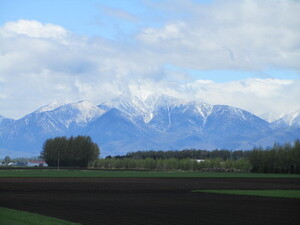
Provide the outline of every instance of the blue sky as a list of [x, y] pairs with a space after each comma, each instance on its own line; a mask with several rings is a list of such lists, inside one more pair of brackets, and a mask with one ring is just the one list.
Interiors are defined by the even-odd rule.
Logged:
[[74, 101], [86, 99], [98, 104], [103, 101], [121, 94], [131, 94], [138, 95], [144, 92], [157, 92], [184, 98], [193, 98], [213, 104], [226, 104], [246, 109], [258, 115], [263, 115], [267, 118], [269, 114], [275, 114], [274, 118], [293, 111], [300, 109], [299, 97], [300, 43], [299, 1], [245, 0], [238, 1], [230, 0], [223, 1], [163, 0], [150, 1], [124, 0], [101, 1], [93, 0], [12, 0], [8, 1], [0, 0], [0, 37], [2, 41], [0, 51], [3, 65], [0, 69], [0, 113], [6, 117], [19, 118], [41, 106], [58, 99], [66, 98]]
[[98, 0], [61, 0], [45, 1], [29, 0], [27, 1], [17, 0], [11, 1], [1, 1], [1, 9], [3, 9], [0, 19], [2, 24], [8, 21], [15, 21], [20, 19], [36, 20], [45, 23], [50, 23], [59, 25], [71, 31], [82, 35], [95, 36], [99, 35], [105, 37], [105, 38], [116, 39], [118, 35], [132, 35], [141, 27], [146, 25], [157, 26], [161, 25], [166, 18], [166, 15], [158, 10], [152, 9], [147, 6], [152, 4], [150, 0], [149, 2], [136, 0], [125, 1], [119, 0], [110, 1]]

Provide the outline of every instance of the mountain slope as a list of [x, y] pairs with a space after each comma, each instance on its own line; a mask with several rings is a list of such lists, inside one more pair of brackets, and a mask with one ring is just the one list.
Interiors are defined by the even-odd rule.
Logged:
[[275, 142], [280, 142], [277, 140], [285, 140], [281, 142], [294, 140], [300, 138], [300, 110], [299, 110], [292, 113], [290, 113], [286, 115], [280, 119], [275, 121], [276, 122], [271, 123], [272, 131], [271, 135], [269, 135], [269, 139], [272, 139], [274, 143]]
[[80, 101], [80, 102], [61, 105], [60, 106], [52, 103], [46, 106], [44, 106], [30, 114], [18, 120], [7, 122], [5, 124], [1, 123], [0, 128], [0, 147], [8, 149], [17, 150], [23, 152], [33, 151], [35, 154], [41, 150], [42, 144], [46, 139], [51, 137], [68, 135], [73, 134], [77, 134], [81, 128], [86, 126], [90, 122], [104, 113], [105, 112], [92, 103], [85, 101]]
[[119, 110], [115, 108], [112, 108], [96, 120], [87, 126], [84, 133], [91, 136], [94, 141], [98, 143], [101, 147], [102, 151], [105, 155], [112, 154], [124, 154], [124, 152], [132, 151], [138, 149], [147, 149], [155, 147], [156, 150], [159, 146], [155, 142], [151, 141], [151, 130], [147, 129], [143, 124], [139, 125], [135, 123], [123, 113]]
[[282, 127], [292, 127], [296, 128], [300, 127], [300, 110], [299, 110], [292, 113], [286, 115], [280, 119], [274, 122], [273, 121], [273, 126]]
[[[160, 146], [164, 150], [169, 149], [198, 148], [215, 149], [213, 148], [246, 149], [252, 148], [263, 136], [268, 136], [272, 130], [269, 123], [262, 119], [246, 111], [228, 106], [224, 106], [218, 105], [214, 106], [202, 102], [182, 100], [163, 95], [150, 95], [142, 99], [137, 97], [133, 99], [123, 97], [99, 106], [101, 108], [117, 108], [129, 118], [133, 123], [145, 126], [149, 129], [153, 129], [150, 133], [152, 143], [156, 143], [156, 146]], [[267, 137], [264, 143], [269, 144]], [[143, 143], [148, 143], [146, 138]], [[153, 146], [152, 149], [158, 149]]]
[[18, 120], [12, 120], [0, 117], [0, 148], [13, 152], [38, 154], [41, 150], [43, 142], [48, 138], [57, 136], [84, 135], [90, 135], [95, 142], [99, 144], [103, 155], [109, 155], [124, 154], [130, 151], [145, 150], [172, 150], [188, 148], [207, 149], [225, 148], [230, 149], [250, 149], [256, 146], [271, 146], [275, 141], [281, 143], [299, 138], [299, 114], [293, 114], [271, 124], [264, 120], [244, 110], [224, 105], [211, 105], [198, 101], [183, 100], [164, 95], [147, 95], [142, 98], [135, 96], [123, 96], [101, 104], [97, 106], [87, 101], [61, 104], [53, 103], [42, 107], [30, 114]]

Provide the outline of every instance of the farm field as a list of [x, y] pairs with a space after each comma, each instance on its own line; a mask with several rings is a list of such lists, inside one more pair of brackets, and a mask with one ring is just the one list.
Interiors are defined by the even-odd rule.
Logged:
[[239, 172], [206, 172], [184, 171], [138, 171], [130, 170], [132, 171], [124, 170], [103, 170], [91, 169], [87, 170], [69, 169], [62, 169], [58, 170], [53, 168], [49, 169], [40, 169], [16, 168], [12, 169], [8, 168], [0, 168], [0, 177], [35, 177], [40, 178], [44, 177], [55, 178], [91, 178], [95, 177], [104, 178], [146, 178], [187, 178], [228, 178], [300, 178], [300, 174], [265, 174], [261, 173]]
[[154, 177], [150, 178], [132, 177], [117, 177], [113, 178], [101, 177], [72, 178], [64, 177], [55, 178], [47, 177], [36, 177], [32, 178], [26, 177], [1, 177], [0, 182], [0, 207], [4, 207], [16, 209], [58, 218], [73, 222], [90, 225], [131, 224], [208, 224], [252, 224], [293, 224], [300, 219], [299, 211], [300, 199], [295, 198], [278, 198], [206, 193], [193, 193], [192, 190], [207, 190], [211, 189], [228, 190], [300, 190], [300, 179], [296, 178], [252, 177], [168, 177]]
[[300, 190], [197, 190], [192, 192], [214, 193], [221, 194], [240, 195], [258, 196], [269, 197], [288, 198], [300, 198]]

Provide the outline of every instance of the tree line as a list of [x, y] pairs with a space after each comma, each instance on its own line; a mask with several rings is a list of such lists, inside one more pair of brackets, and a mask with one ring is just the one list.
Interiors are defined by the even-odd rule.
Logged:
[[[123, 156], [107, 157], [106, 159], [95, 162], [94, 167], [107, 168], [142, 169], [159, 169], [163, 168], [168, 169], [195, 170], [201, 170], [205, 168], [220, 168], [250, 170], [253, 172], [266, 173], [300, 173], [300, 141], [295, 139], [294, 143], [276, 144], [270, 148], [263, 148], [259, 147], [252, 150], [246, 151], [238, 150], [234, 151], [226, 150], [215, 150], [211, 151], [190, 149], [191, 150], [173, 151], [144, 151], [130, 152]], [[190, 159], [202, 159], [205, 161], [199, 162]]]
[[226, 150], [215, 150], [211, 151], [205, 150], [188, 149], [180, 151], [144, 151], [130, 152], [122, 156], [109, 156], [104, 159], [99, 159], [100, 151], [98, 145], [92, 142], [90, 136], [78, 136], [69, 138], [63, 137], [58, 137], [46, 140], [41, 153], [41, 157], [47, 162], [49, 166], [76, 167], [90, 167], [106, 169], [130, 169], [153, 170], [195, 170], [216, 169], [251, 170], [252, 172], [271, 173], [300, 173], [300, 141], [296, 139], [293, 143], [279, 144], [275, 144], [270, 148], [257, 148], [247, 151], [238, 150], [234, 151]]
[[178, 170], [201, 171], [230, 171], [237, 170], [250, 171], [251, 167], [249, 160], [245, 159], [241, 159], [235, 160], [229, 159], [225, 161], [219, 158], [211, 159], [202, 161], [198, 161], [194, 159], [178, 159], [174, 158], [166, 159], [159, 159], [147, 158], [143, 159], [121, 158], [107, 158], [105, 159], [99, 159], [93, 162], [90, 166], [95, 168], [108, 169], [143, 170]]
[[300, 173], [300, 140], [296, 140], [293, 144], [287, 143], [283, 145], [278, 144], [274, 144], [272, 148], [267, 149], [259, 148], [255, 148], [251, 151], [249, 156], [249, 160], [252, 166], [252, 172], [273, 173]]
[[[219, 158], [223, 160], [226, 160], [231, 159], [235, 160], [247, 157], [248, 153], [247, 151], [237, 150], [233, 151], [227, 150], [214, 150], [210, 151], [206, 150], [186, 149], [187, 150], [177, 151], [144, 151], [130, 152], [123, 156], [117, 155], [119, 156], [114, 156], [113, 158], [121, 159], [125, 158], [136, 159], [144, 159], [148, 158], [157, 159], [173, 159], [171, 158], [180, 159], [210, 159]], [[111, 159], [111, 156], [106, 157]]]

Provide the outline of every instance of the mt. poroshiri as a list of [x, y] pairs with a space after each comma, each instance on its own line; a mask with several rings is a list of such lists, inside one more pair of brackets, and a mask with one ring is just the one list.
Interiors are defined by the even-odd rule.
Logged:
[[27, 156], [38, 155], [45, 140], [52, 137], [78, 135], [90, 135], [94, 141], [100, 146], [102, 156], [124, 154], [130, 151], [145, 150], [178, 150], [187, 148], [204, 149], [251, 149], [255, 146], [271, 146], [276, 142], [280, 143], [290, 141], [299, 138], [300, 124], [299, 115], [288, 115], [280, 120], [270, 123], [244, 110], [224, 105], [211, 105], [198, 101], [183, 100], [164, 95], [149, 95], [143, 98], [134, 96], [128, 97], [123, 96], [101, 104], [97, 106], [87, 101], [59, 104], [54, 102], [35, 111], [18, 120], [13, 120], [0, 116], [0, 158], [6, 155], [17, 156]]

